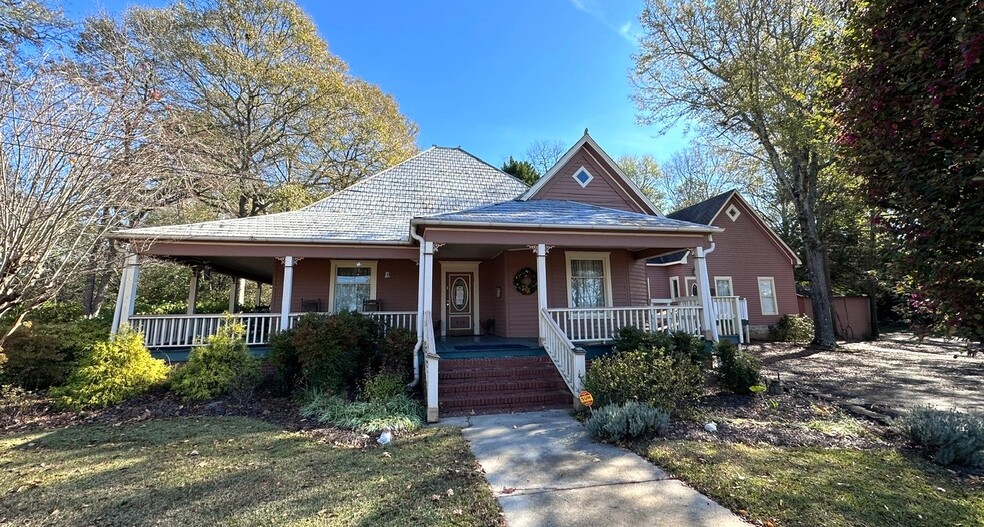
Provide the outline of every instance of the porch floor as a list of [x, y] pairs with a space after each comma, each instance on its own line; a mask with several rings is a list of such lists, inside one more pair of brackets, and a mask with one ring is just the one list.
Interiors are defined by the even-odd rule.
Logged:
[[[491, 335], [483, 336], [446, 336], [438, 339], [436, 343], [438, 355], [444, 360], [467, 359], [478, 359], [547, 356], [545, 350], [539, 346], [535, 338], [508, 338]], [[586, 360], [592, 360], [611, 351], [611, 345], [603, 344], [587, 344], [580, 346], [586, 350]]]

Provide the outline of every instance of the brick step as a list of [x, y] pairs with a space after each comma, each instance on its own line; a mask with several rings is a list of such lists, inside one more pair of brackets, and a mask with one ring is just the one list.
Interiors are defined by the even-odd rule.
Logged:
[[559, 375], [556, 369], [552, 367], [534, 368], [490, 369], [482, 369], [447, 371], [439, 370], [439, 382], [468, 381], [519, 380], [534, 380], [539, 379], [552, 378]]
[[439, 382], [439, 398], [464, 394], [509, 393], [534, 393], [554, 391], [566, 389], [566, 385], [558, 374], [555, 378], [520, 380], [502, 380], [461, 382], [463, 380], [445, 381]]
[[549, 357], [513, 357], [511, 358], [471, 359], [455, 359], [441, 360], [439, 369], [451, 371], [476, 369], [531, 367], [542, 366], [554, 366]]
[[474, 413], [531, 410], [543, 408], [565, 408], [571, 406], [573, 401], [571, 394], [566, 389], [562, 391], [553, 391], [529, 394], [511, 394], [467, 395], [447, 397], [440, 400], [441, 415], [446, 415], [476, 412]]

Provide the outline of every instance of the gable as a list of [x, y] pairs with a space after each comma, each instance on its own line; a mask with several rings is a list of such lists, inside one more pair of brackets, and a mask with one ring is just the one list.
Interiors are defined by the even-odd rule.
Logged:
[[[717, 235], [723, 239], [727, 239], [729, 243], [740, 243], [746, 245], [755, 245], [762, 248], [768, 247], [785, 257], [794, 266], [799, 266], [801, 262], [796, 254], [750, 205], [743, 199], [737, 191], [731, 191], [731, 196], [719, 206], [717, 213], [711, 219], [711, 225], [725, 229], [724, 233]], [[741, 240], [733, 240], [734, 236]]]
[[609, 157], [586, 133], [580, 141], [571, 148], [521, 199], [526, 200], [544, 199], [563, 201], [572, 201], [637, 213], [652, 215], [659, 215], [658, 211], [633, 183], [620, 170]]

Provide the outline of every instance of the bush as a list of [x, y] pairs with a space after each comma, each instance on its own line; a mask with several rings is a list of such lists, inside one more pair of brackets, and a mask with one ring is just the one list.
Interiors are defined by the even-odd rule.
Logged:
[[396, 432], [416, 430], [422, 426], [424, 413], [423, 408], [418, 402], [405, 395], [396, 395], [384, 400], [350, 402], [343, 398], [333, 395], [327, 395], [321, 392], [315, 392], [309, 395], [309, 401], [301, 409], [301, 415], [313, 418], [323, 423], [368, 433], [378, 433], [387, 427]]
[[705, 341], [701, 338], [681, 331], [672, 333], [662, 332], [653, 333], [645, 331], [633, 326], [626, 326], [619, 329], [613, 341], [613, 346], [616, 351], [628, 351], [660, 349], [674, 355], [680, 355], [688, 358], [696, 363], [700, 363], [711, 355], [706, 351]]
[[407, 392], [404, 376], [398, 374], [381, 372], [368, 378], [365, 382], [362, 388], [362, 395], [363, 399], [370, 402], [387, 400], [398, 395], [405, 395]]
[[926, 456], [941, 465], [984, 466], [984, 417], [959, 412], [929, 409], [919, 409], [900, 420], [901, 431], [914, 442], [921, 446]]
[[75, 361], [95, 343], [108, 337], [109, 328], [105, 321], [96, 319], [91, 320], [82, 319], [69, 322], [45, 323], [28, 323], [12, 335], [3, 345], [8, 361], [3, 371], [2, 381], [33, 390], [48, 388], [65, 383]]
[[760, 384], [761, 380], [760, 373], [760, 365], [757, 360], [740, 350], [732, 341], [722, 340], [715, 346], [716, 352], [720, 358], [719, 377], [722, 386], [731, 391], [738, 394], [746, 394], [751, 393], [749, 388]]
[[402, 328], [390, 328], [379, 342], [378, 362], [380, 371], [397, 375], [405, 382], [412, 376], [413, 352], [417, 339], [416, 333]]
[[277, 369], [278, 384], [284, 387], [288, 392], [300, 388], [303, 383], [302, 370], [298, 353], [293, 343], [294, 335], [294, 330], [290, 329], [272, 334], [269, 341], [270, 353], [268, 359]]
[[144, 346], [141, 334], [125, 326], [111, 340], [95, 343], [91, 349], [82, 355], [77, 369], [71, 373], [65, 387], [53, 389], [51, 394], [64, 407], [77, 409], [115, 404], [146, 391], [163, 382], [168, 375], [168, 368], [162, 360], [153, 359], [148, 349]]
[[628, 401], [621, 404], [614, 404], [605, 406], [594, 412], [586, 425], [589, 432], [600, 441], [612, 443], [624, 443], [641, 439], [646, 439], [656, 435], [662, 436], [667, 433], [669, 422], [669, 414], [662, 410], [651, 405], [634, 401]]
[[309, 314], [299, 319], [289, 334], [289, 347], [282, 341], [277, 342], [280, 351], [276, 351], [273, 358], [281, 371], [297, 368], [300, 383], [310, 388], [339, 393], [354, 391], [366, 375], [375, 352], [381, 331], [379, 325], [370, 318], [358, 313], [346, 311], [332, 315]]
[[679, 414], [687, 410], [702, 393], [705, 382], [704, 376], [699, 367], [687, 358], [671, 354], [659, 349], [652, 350], [620, 351], [608, 357], [595, 359], [583, 380], [584, 389], [591, 392], [599, 406], [615, 405], [633, 401], [647, 403], [673, 414]]
[[242, 324], [234, 323], [227, 317], [224, 324], [218, 330], [216, 334], [208, 337], [206, 345], [193, 348], [190, 354], [188, 362], [183, 366], [175, 370], [171, 377], [170, 386], [174, 392], [186, 401], [211, 399], [228, 393], [241, 401], [247, 401], [260, 381], [261, 375], [259, 361], [252, 356], [243, 338], [246, 330]]
[[814, 339], [814, 326], [812, 321], [807, 315], [793, 315], [787, 314], [782, 317], [777, 324], [770, 327], [769, 337], [772, 341], [796, 343], [799, 344], [809, 344]]

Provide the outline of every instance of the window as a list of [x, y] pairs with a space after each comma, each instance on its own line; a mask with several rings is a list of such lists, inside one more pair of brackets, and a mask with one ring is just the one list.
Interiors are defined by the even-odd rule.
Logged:
[[763, 315], [778, 315], [777, 301], [776, 297], [774, 279], [771, 277], [758, 277], [758, 285], [761, 309]]
[[685, 281], [686, 289], [689, 295], [688, 296], [696, 297], [699, 296], [699, 289], [696, 277], [686, 277]]
[[719, 277], [715, 276], [715, 296], [734, 296], [732, 286], [732, 277]]
[[670, 295], [672, 300], [675, 300], [680, 297], [680, 286], [679, 277], [672, 277], [668, 280], [670, 280]]
[[333, 312], [338, 312], [346, 310], [355, 311], [362, 311], [364, 301], [375, 298], [376, 290], [375, 261], [368, 262], [364, 261], [332, 261], [332, 286], [330, 292], [330, 305]]
[[575, 179], [582, 188], [586, 187], [593, 179], [593, 177], [583, 166], [579, 170], [574, 173], [572, 177]]
[[569, 302], [569, 307], [580, 308], [610, 307], [612, 303], [609, 253], [596, 253], [566, 252], [567, 261]]
[[726, 210], [727, 216], [732, 220], [730, 221], [735, 222], [741, 214], [740, 210], [733, 204]]

